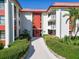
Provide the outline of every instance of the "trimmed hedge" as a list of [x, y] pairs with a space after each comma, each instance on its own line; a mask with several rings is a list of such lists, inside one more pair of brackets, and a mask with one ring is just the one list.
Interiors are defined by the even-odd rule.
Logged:
[[4, 48], [5, 42], [5, 40], [0, 40], [0, 50]]
[[11, 47], [4, 49], [0, 50], [0, 59], [19, 59], [22, 55], [23, 57], [24, 53], [28, 50], [29, 42], [24, 39], [25, 40], [16, 40], [13, 44], [12, 42]]

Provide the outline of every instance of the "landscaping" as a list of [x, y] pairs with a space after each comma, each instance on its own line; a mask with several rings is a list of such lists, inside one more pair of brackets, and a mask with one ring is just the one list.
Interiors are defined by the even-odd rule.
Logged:
[[29, 42], [25, 39], [21, 39], [23, 40], [17, 40], [13, 43], [9, 45], [9, 48], [4, 49], [0, 50], [0, 59], [18, 59], [22, 57], [27, 51], [29, 46]]
[[59, 37], [48, 35], [44, 35], [43, 38], [44, 38], [49, 49], [50, 49], [60, 55], [66, 58], [67, 59], [79, 59], [79, 37], [74, 38], [76, 37], [67, 37], [67, 36], [62, 39], [57, 38]]
[[4, 48], [5, 42], [4, 40], [0, 40], [0, 50]]

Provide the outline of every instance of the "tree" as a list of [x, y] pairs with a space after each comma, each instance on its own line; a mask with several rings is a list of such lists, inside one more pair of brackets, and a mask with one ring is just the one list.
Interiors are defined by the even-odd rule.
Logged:
[[[70, 17], [66, 20], [66, 24], [69, 20], [69, 28], [71, 33], [70, 36], [72, 36], [72, 32], [75, 32], [76, 24], [76, 20], [79, 19], [79, 8], [65, 8], [62, 10], [69, 11], [69, 14], [66, 14], [62, 17], [68, 16]], [[49, 16], [54, 13], [52, 12], [55, 11], [61, 8], [51, 8], [49, 12], [48, 11], [48, 16]], [[79, 28], [78, 28], [75, 35], [76, 37], [76, 35], [79, 30]]]
[[[69, 13], [70, 14], [65, 14], [64, 16], [67, 16], [68, 15], [69, 17], [66, 22], [67, 23], [69, 19], [69, 28], [71, 32], [70, 36], [72, 36], [72, 32], [75, 32], [76, 22], [76, 21], [79, 17], [79, 10], [78, 12], [79, 9], [77, 8], [70, 8], [68, 9]], [[78, 28], [77, 31], [78, 33]], [[76, 32], [76, 34], [77, 34], [77, 33]]]

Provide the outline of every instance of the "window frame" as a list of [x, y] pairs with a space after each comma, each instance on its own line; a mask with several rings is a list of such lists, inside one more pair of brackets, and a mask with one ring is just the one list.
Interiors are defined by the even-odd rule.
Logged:
[[[0, 16], [0, 25], [4, 25], [5, 24], [5, 17], [6, 16]], [[2, 17], [3, 17], [4, 17], [3, 19]]]
[[0, 32], [0, 39], [5, 39], [5, 32], [6, 31], [2, 30]]

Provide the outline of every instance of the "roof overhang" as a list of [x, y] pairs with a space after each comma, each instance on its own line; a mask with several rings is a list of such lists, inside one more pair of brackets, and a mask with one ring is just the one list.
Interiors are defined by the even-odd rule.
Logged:
[[79, 8], [79, 2], [55, 2], [53, 5], [49, 6], [50, 7], [46, 10], [48, 11], [52, 8], [74, 8], [72, 7], [77, 8]]
[[22, 9], [21, 12], [36, 12], [37, 13], [46, 12], [48, 10], [42, 9]]
[[22, 7], [18, 1], [17, 0], [13, 0], [16, 4], [17, 2], [17, 4], [20, 8], [21, 10], [22, 8]]

